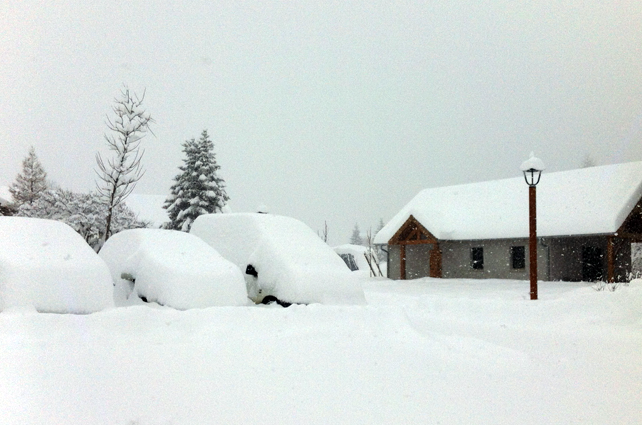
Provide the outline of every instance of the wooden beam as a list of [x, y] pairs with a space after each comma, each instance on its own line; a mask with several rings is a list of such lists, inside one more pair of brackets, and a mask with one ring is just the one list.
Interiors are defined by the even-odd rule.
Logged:
[[400, 279], [402, 280], [406, 280], [406, 248], [405, 244], [401, 244], [400, 247]]
[[430, 267], [429, 276], [431, 277], [442, 278], [442, 254], [438, 244], [435, 244], [430, 251], [429, 265]]
[[438, 241], [422, 224], [411, 215], [406, 221], [397, 231], [388, 242], [389, 245], [394, 245], [406, 242], [408, 238], [402, 241], [401, 237], [402, 233], [410, 226], [416, 226], [419, 232], [426, 235], [427, 239], [420, 242], [425, 243], [437, 243]]
[[407, 241], [401, 242], [401, 244], [408, 245], [433, 245], [436, 243], [425, 240], [409, 240], [411, 241]]
[[607, 239], [607, 278], [609, 283], [614, 283], [614, 255], [613, 236], [608, 236]]

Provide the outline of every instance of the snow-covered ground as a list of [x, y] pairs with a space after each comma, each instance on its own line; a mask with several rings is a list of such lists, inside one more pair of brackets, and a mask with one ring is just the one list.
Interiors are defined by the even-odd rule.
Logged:
[[527, 281], [422, 279], [402, 283], [360, 275], [369, 306], [295, 305], [286, 309], [276, 306], [220, 307], [182, 311], [151, 305], [114, 308], [87, 315], [41, 314], [20, 309], [0, 313], [0, 424], [237, 424], [260, 423], [285, 424], [410, 424], [642, 424], [642, 283], [637, 281], [614, 292], [598, 292], [583, 283], [540, 283], [540, 301], [529, 301]]

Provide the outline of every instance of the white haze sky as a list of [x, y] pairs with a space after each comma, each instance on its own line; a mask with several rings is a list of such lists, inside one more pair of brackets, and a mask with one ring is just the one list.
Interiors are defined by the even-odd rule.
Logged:
[[124, 83], [139, 94], [146, 88], [145, 106], [155, 119], [154, 134], [144, 139], [146, 175], [136, 188], [137, 193], [166, 194], [182, 160], [181, 142], [209, 129], [234, 212], [251, 211], [265, 203], [271, 212], [299, 218], [318, 231], [327, 219], [331, 244], [347, 243], [355, 221], [364, 230], [390, 218], [422, 188], [517, 176], [530, 150], [543, 159], [549, 172], [577, 168], [588, 154], [600, 165], [642, 159], [642, 3], [636, 0], [534, 1], [280, 1], [55, 1], [3, 0], [0, 6], [0, 186], [13, 181], [31, 144], [52, 180], [69, 189], [83, 191], [94, 189], [95, 152], [105, 152], [105, 118]]

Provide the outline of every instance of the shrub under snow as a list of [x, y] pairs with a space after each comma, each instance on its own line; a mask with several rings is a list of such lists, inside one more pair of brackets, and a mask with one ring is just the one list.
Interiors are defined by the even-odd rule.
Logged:
[[247, 305], [249, 301], [247, 297], [243, 276], [238, 267], [226, 260], [207, 244], [195, 236], [179, 231], [156, 229], [133, 229], [117, 233], [107, 240], [99, 254], [108, 264], [115, 282], [120, 282], [122, 273], [126, 273], [135, 279], [134, 291], [139, 297], [178, 309], [200, 308], [214, 306], [226, 306]]
[[200, 237], [244, 271], [249, 264], [258, 272], [257, 278], [246, 275], [249, 296], [256, 301], [260, 301], [264, 296], [272, 295], [283, 301], [299, 303], [350, 304], [364, 304], [365, 299], [360, 282], [351, 273], [342, 259], [307, 226], [301, 222], [292, 218], [267, 214], [249, 213], [237, 214], [211, 214], [199, 216], [192, 225], [191, 233]]
[[15, 307], [32, 307], [41, 312], [72, 313], [89, 313], [113, 306], [113, 288], [108, 268], [105, 264], [76, 231], [64, 223], [50, 220], [20, 217], [0, 217], [0, 287], [0, 310]]

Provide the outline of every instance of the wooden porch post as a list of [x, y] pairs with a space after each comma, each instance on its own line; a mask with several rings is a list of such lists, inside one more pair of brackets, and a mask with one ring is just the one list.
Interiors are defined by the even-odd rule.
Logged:
[[442, 278], [442, 257], [439, 245], [438, 243], [434, 243], [433, 249], [430, 250], [429, 265], [430, 270], [429, 275], [431, 277]]
[[614, 245], [613, 236], [608, 236], [607, 239], [607, 278], [609, 283], [614, 283]]
[[402, 243], [400, 246], [400, 279], [405, 281], [406, 277], [406, 245]]

